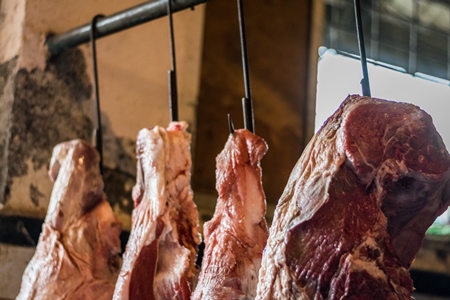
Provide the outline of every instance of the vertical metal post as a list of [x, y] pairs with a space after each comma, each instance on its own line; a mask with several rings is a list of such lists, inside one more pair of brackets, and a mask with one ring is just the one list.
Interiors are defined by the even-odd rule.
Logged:
[[418, 18], [418, 2], [419, 1], [415, 0], [413, 1], [412, 14], [412, 19], [410, 24], [409, 47], [409, 52], [408, 71], [410, 74], [414, 74], [417, 70], [417, 50], [418, 28], [418, 24], [417, 26]]
[[331, 21], [330, 28], [330, 48], [337, 49], [339, 49], [339, 33], [340, 13], [339, 9], [338, 9], [336, 4], [336, 0], [331, 0], [331, 18], [330, 23]]
[[372, 0], [371, 21], [371, 49], [371, 53], [370, 51], [371, 56], [374, 60], [378, 60], [379, 58], [379, 40], [380, 18], [380, 1], [378, 0]]

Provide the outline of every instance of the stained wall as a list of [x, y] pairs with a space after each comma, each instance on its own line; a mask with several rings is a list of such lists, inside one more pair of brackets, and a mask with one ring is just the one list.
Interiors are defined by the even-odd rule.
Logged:
[[[0, 50], [0, 106], [1, 110], [0, 127], [0, 198], [1, 214], [23, 216], [43, 219], [52, 187], [47, 175], [48, 164], [53, 146], [62, 141], [76, 138], [91, 139], [93, 124], [92, 63], [90, 48], [87, 44], [55, 56], [50, 55], [44, 45], [48, 33], [58, 34], [87, 23], [97, 14], [109, 15], [141, 3], [137, 0], [117, 1], [104, 0], [98, 1], [2, 0], [0, 4], [2, 17], [0, 26], [2, 46]], [[156, 125], [167, 126], [169, 122], [167, 73], [170, 68], [168, 29], [168, 18], [162, 18], [98, 40], [97, 46], [100, 98], [104, 139], [105, 189], [111, 202], [127, 229], [130, 225], [130, 213], [132, 209], [131, 192], [135, 179], [135, 164], [134, 143], [138, 130]], [[202, 47], [204, 6], [197, 6], [195, 10], [185, 10], [174, 15], [175, 41], [177, 58], [180, 117], [190, 124], [190, 132], [195, 134], [195, 109], [197, 102]]]

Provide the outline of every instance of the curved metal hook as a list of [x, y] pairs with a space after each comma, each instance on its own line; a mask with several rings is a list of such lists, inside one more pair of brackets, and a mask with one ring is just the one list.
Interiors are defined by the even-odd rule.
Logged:
[[235, 130], [233, 122], [231, 118], [230, 114], [228, 114], [228, 122], [230, 134], [234, 134], [235, 132]]

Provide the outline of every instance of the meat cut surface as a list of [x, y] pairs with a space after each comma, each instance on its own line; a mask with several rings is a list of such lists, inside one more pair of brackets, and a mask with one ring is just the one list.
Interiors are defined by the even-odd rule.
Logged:
[[426, 230], [440, 214], [446, 210], [450, 202], [450, 157], [428, 114], [413, 105], [354, 95], [350, 95], [339, 108], [324, 124], [308, 145], [294, 168], [276, 209], [266, 248], [264, 252], [257, 292], [257, 299], [411, 299], [413, 283], [409, 275], [409, 268], [421, 246]]
[[74, 140], [69, 142], [61, 143], [54, 148], [50, 166], [49, 175], [55, 181], [49, 205], [47, 214], [35, 253], [24, 273], [20, 292], [16, 299], [21, 300], [47, 300], [92, 299], [101, 300], [111, 299], [120, 266], [120, 241], [121, 225], [116, 218], [103, 192], [103, 182], [99, 168], [99, 156], [94, 148], [80, 140]]
[[261, 263], [262, 252], [267, 241], [268, 233], [265, 217], [266, 209], [266, 200], [262, 185], [260, 161], [268, 149], [264, 140], [247, 130], [236, 130], [229, 138], [223, 150], [216, 159], [216, 188], [219, 195], [214, 216], [204, 227], [205, 249], [197, 287], [192, 298], [193, 300], [255, 299], [258, 274]]
[[200, 242], [198, 212], [194, 202], [190, 182], [191, 175], [190, 134], [186, 132], [187, 122], [172, 122], [167, 129], [156, 126], [151, 129], [142, 129], [139, 133], [137, 139], [137, 182], [133, 190], [133, 198], [135, 207], [132, 214], [132, 226], [124, 257], [122, 268], [116, 286], [113, 299], [131, 300], [174, 299], [190, 299], [196, 273], [195, 263]]

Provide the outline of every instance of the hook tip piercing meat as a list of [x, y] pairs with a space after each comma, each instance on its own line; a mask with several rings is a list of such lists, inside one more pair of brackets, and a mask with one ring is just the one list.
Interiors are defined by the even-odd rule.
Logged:
[[223, 150], [216, 158], [216, 186], [219, 196], [213, 218], [204, 225], [205, 245], [205, 250], [202, 262], [202, 266], [197, 286], [192, 299], [196, 300], [203, 299], [207, 300], [232, 299], [254, 299], [256, 292], [256, 286], [258, 279], [258, 274], [261, 263], [262, 252], [265, 246], [268, 234], [265, 217], [266, 211], [266, 201], [262, 185], [260, 162], [267, 150], [267, 145], [263, 139], [244, 129], [239, 129], [232, 132]]

